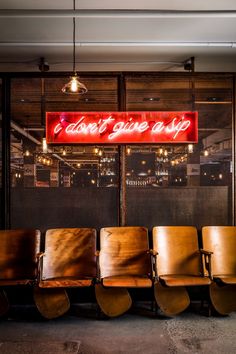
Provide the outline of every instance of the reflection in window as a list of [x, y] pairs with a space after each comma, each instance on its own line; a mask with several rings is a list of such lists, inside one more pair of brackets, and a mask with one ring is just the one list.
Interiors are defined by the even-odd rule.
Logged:
[[78, 146], [48, 146], [46, 151], [42, 144], [25, 146], [23, 137], [13, 131], [11, 142], [11, 175], [12, 187], [71, 187], [75, 188], [84, 187], [116, 187], [118, 184], [118, 173], [117, 169], [118, 165], [117, 147], [108, 146], [110, 147]]
[[127, 161], [126, 178], [126, 183], [128, 187], [174, 187], [197, 186], [231, 186], [232, 170], [231, 164], [232, 152], [231, 139], [229, 136], [230, 130], [223, 129], [211, 136], [211, 133], [206, 140], [211, 143], [207, 145], [205, 138], [197, 144], [189, 144], [156, 146], [128, 146], [126, 150]]

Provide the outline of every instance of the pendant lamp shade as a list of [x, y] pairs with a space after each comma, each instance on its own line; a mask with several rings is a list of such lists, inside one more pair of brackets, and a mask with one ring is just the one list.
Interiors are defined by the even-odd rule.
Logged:
[[88, 91], [85, 85], [79, 81], [79, 79], [76, 73], [76, 71], [74, 75], [75, 76], [72, 76], [69, 82], [63, 86], [62, 91], [63, 93], [70, 94], [83, 94], [87, 92]]

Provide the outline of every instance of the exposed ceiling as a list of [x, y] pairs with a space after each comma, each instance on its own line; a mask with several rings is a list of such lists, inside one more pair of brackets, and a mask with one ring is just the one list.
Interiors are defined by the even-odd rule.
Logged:
[[[190, 57], [195, 56], [195, 71], [225, 71], [232, 72], [236, 71], [236, 0], [200, 0], [196, 2], [184, 0], [167, 0], [163, 1], [149, 0], [121, 0], [117, 1], [99, 0], [76, 0], [76, 67], [78, 71], [176, 71], [183, 70], [183, 62]], [[45, 57], [50, 66], [50, 71], [72, 71], [72, 33], [73, 1], [25, 0], [1, 0], [0, 5], [0, 71], [38, 71], [39, 57]], [[119, 10], [134, 10], [123, 13]], [[41, 10], [51, 10], [42, 14]], [[55, 10], [64, 10], [60, 14]], [[25, 10], [32, 10], [29, 15]], [[105, 10], [111, 10], [108, 15]], [[3, 10], [9, 10], [7, 15]], [[207, 11], [197, 13], [194, 11]]]

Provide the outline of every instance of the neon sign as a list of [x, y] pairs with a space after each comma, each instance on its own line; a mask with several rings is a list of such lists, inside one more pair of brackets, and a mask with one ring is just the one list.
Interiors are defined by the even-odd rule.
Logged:
[[196, 143], [198, 140], [198, 117], [197, 112], [162, 112], [153, 111], [149, 112], [46, 112], [46, 139], [48, 144], [121, 144], [144, 143]]

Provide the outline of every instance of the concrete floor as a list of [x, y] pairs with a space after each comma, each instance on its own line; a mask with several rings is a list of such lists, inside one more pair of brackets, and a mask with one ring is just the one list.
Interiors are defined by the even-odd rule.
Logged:
[[35, 309], [20, 308], [13, 308], [7, 317], [0, 319], [0, 354], [28, 354], [45, 353], [50, 354], [73, 353], [94, 354], [143, 353], [147, 354], [168, 353], [207, 353], [236, 354], [236, 313], [224, 317], [216, 316], [207, 317], [199, 314], [194, 307], [174, 318], [167, 318], [160, 315], [155, 316], [141, 302], [127, 314], [115, 319], [96, 319], [95, 304], [90, 304], [73, 306], [70, 313], [59, 319], [48, 321], [42, 319]]

